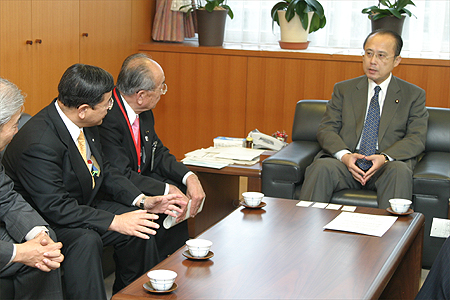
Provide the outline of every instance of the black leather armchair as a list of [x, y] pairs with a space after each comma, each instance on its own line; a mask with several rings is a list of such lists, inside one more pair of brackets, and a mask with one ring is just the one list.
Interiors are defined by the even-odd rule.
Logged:
[[[430, 268], [445, 239], [430, 237], [431, 224], [434, 218], [448, 218], [450, 194], [450, 109], [429, 107], [429, 126], [427, 136], [426, 148], [414, 170], [413, 179], [413, 209], [424, 214], [426, 219], [425, 228], [423, 259], [422, 264], [424, 268]], [[299, 193], [304, 179], [305, 169], [313, 160], [320, 148], [316, 138], [317, 130], [326, 106], [327, 100], [302, 100], [297, 103], [293, 125], [292, 136], [292, 143], [275, 154], [263, 161], [262, 168], [262, 191], [266, 196], [284, 198], [299, 199]], [[330, 203], [371, 207], [378, 207], [376, 193], [373, 191], [348, 189], [334, 193]]]

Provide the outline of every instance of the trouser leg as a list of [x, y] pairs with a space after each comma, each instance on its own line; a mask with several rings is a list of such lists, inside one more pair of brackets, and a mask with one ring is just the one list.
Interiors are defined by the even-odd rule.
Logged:
[[[101, 236], [104, 246], [113, 245], [114, 247], [114, 258], [116, 266], [115, 276], [116, 276], [113, 288], [113, 295], [131, 283], [143, 274], [148, 271], [159, 262], [159, 257], [154, 236], [150, 236], [150, 239], [146, 240], [137, 237], [124, 235], [117, 232], [108, 231]], [[136, 210], [138, 208], [128, 207], [121, 204], [109, 201], [101, 201], [101, 203], [97, 203], [97, 207], [113, 213], [117, 215]]]
[[413, 181], [412, 176], [413, 171], [410, 169], [406, 163], [399, 161], [393, 161], [385, 164], [377, 171], [367, 184], [367, 188], [373, 190], [377, 190], [378, 208], [385, 209], [390, 207], [389, 200], [393, 198], [400, 198], [412, 200]]
[[327, 157], [325, 158], [320, 158], [316, 160], [306, 169], [305, 178], [300, 194], [300, 200], [307, 200], [319, 202], [330, 202], [333, 192], [349, 188], [360, 189], [361, 185], [356, 181], [355, 181], [345, 165], [340, 161], [334, 158]]
[[107, 299], [105, 290], [101, 260], [102, 258], [103, 244], [100, 235], [95, 231], [82, 228], [54, 228], [59, 240], [63, 243], [62, 251], [65, 256], [65, 260], [62, 264], [62, 268], [64, 272], [63, 280], [65, 285], [65, 295], [66, 299]]

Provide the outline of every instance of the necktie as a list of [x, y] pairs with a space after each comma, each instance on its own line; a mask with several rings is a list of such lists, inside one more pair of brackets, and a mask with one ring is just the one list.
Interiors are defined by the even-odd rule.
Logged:
[[139, 132], [139, 117], [138, 114], [135, 120], [132, 125], [133, 137], [136, 145], [138, 144]]
[[79, 136], [77, 140], [77, 147], [90, 173], [92, 180], [92, 188], [96, 187], [95, 186], [95, 179], [94, 179], [92, 174], [89, 169], [89, 164], [87, 159], [86, 148], [86, 143], [84, 134], [82, 130], [80, 130], [80, 132]]
[[[378, 132], [380, 119], [380, 108], [378, 100], [378, 96], [381, 89], [379, 86], [376, 86], [374, 95], [371, 100], [366, 118], [362, 135], [359, 153], [368, 156], [372, 155], [376, 153], [376, 148], [378, 136]], [[359, 159], [356, 163], [363, 171], [367, 171], [372, 165], [372, 162], [368, 161], [364, 159]]]

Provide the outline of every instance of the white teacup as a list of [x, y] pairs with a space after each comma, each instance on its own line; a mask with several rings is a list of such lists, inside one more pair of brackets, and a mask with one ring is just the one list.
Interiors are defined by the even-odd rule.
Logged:
[[245, 192], [241, 194], [244, 198], [244, 202], [249, 206], [254, 207], [259, 206], [264, 196], [264, 194], [259, 192]]
[[164, 291], [168, 290], [172, 287], [176, 277], [177, 277], [177, 273], [173, 271], [169, 270], [152, 270], [147, 273], [147, 275], [153, 288], [158, 291]]
[[208, 240], [204, 239], [191, 239], [187, 241], [186, 240], [186, 244], [190, 253], [193, 257], [204, 257], [209, 253], [212, 242]]
[[392, 210], [397, 213], [406, 213], [412, 203], [412, 201], [407, 199], [393, 198], [395, 199], [390, 199], [389, 201], [391, 205]]

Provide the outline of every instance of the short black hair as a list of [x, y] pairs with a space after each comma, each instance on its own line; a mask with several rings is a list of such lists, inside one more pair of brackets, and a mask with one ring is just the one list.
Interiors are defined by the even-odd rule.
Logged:
[[366, 38], [363, 44], [363, 49], [365, 49], [365, 46], [368, 39], [372, 36], [376, 34], [389, 35], [390, 35], [395, 39], [396, 43], [395, 50], [394, 48], [395, 53], [395, 57], [399, 56], [401, 52], [403, 45], [403, 41], [400, 35], [396, 32], [391, 30], [385, 29], [377, 29], [369, 34]]
[[67, 107], [73, 107], [77, 108], [82, 105], [86, 104], [93, 108], [97, 104], [101, 102], [104, 94], [111, 91], [114, 87], [114, 80], [112, 75], [106, 71], [98, 67], [84, 64], [74, 64], [67, 69], [61, 78], [58, 87], [58, 99]]

